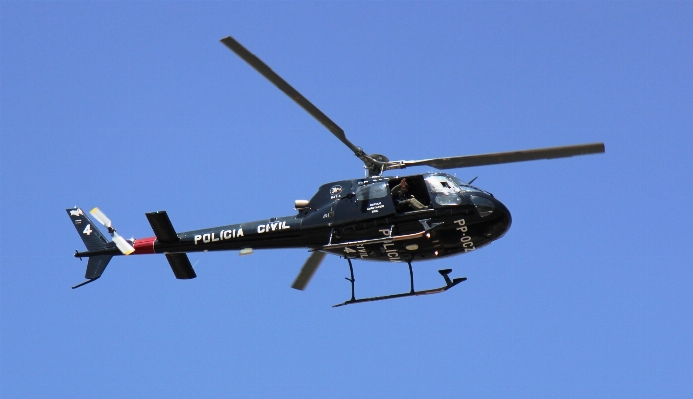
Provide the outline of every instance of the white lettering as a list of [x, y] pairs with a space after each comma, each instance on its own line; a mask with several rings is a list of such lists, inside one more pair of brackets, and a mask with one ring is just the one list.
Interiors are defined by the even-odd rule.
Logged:
[[83, 234], [90, 235], [92, 232], [91, 226], [92, 225], [88, 224], [87, 225], [83, 231]]
[[[286, 221], [281, 221], [283, 222], [273, 222], [263, 225], [259, 225], [257, 228], [258, 233], [260, 234], [272, 231], [282, 230], [286, 229], [290, 229], [290, 226], [287, 226]], [[240, 228], [239, 230], [239, 237], [241, 234], [242, 236]]]
[[367, 258], [368, 256], [367, 252], [363, 246], [362, 245], [358, 245], [357, 248], [359, 255], [362, 258]]
[[465, 251], [466, 252], [474, 251], [476, 249], [472, 241], [472, 237], [465, 234], [468, 230], [465, 219], [455, 220], [454, 224], [455, 223], [461, 226], [455, 229], [462, 232], [462, 236], [460, 240]]
[[388, 247], [393, 247], [396, 245], [391, 242], [392, 241], [388, 241], [384, 243], [383, 244], [383, 249], [385, 250], [388, 257], [391, 262], [400, 262], [400, 256], [398, 252], [397, 248], [388, 249]]
[[[197, 245], [201, 241], [204, 243], [216, 242], [244, 236], [242, 228], [237, 229], [239, 230], [229, 230], [223, 229], [217, 234], [216, 232], [208, 233], [201, 235], [194, 235], [194, 244]], [[264, 225], [258, 227], [258, 232], [264, 232]]]
[[369, 205], [366, 209], [367, 211], [371, 211], [373, 213], [377, 213], [379, 208], [380, 209], [381, 209], [385, 207], [382, 203], [383, 202], [379, 202], [370, 204]]

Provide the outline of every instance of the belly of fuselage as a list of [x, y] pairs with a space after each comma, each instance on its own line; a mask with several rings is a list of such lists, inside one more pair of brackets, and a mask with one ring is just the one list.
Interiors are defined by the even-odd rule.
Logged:
[[[395, 262], [418, 261], [446, 257], [474, 251], [501, 237], [509, 229], [511, 222], [510, 214], [505, 210], [488, 217], [481, 217], [472, 206], [466, 206], [410, 212], [389, 217], [384, 220], [362, 222], [336, 227], [333, 235], [332, 244], [360, 241], [365, 243], [327, 250], [327, 252], [344, 257], [367, 260]], [[428, 233], [412, 239], [398, 240], [397, 237], [415, 235], [425, 230], [425, 226], [433, 227]], [[380, 240], [374, 243], [368, 243], [368, 240]], [[394, 239], [381, 241], [389, 237]]]

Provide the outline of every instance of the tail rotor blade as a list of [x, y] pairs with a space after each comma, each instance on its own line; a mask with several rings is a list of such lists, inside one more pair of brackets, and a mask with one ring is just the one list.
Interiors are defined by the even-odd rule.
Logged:
[[135, 250], [125, 239], [115, 233], [114, 233], [113, 237], [113, 241], [121, 252], [125, 255], [128, 255], [134, 252]]
[[299, 274], [296, 278], [291, 287], [298, 290], [305, 290], [312, 277], [317, 270], [327, 253], [316, 251], [311, 254], [304, 264]]
[[110, 229], [112, 228], [112, 224], [110, 220], [101, 210], [96, 207], [89, 211], [91, 215], [98, 220], [101, 224]]
[[119, 250], [125, 255], [129, 255], [135, 251], [134, 247], [123, 238], [117, 234], [115, 228], [112, 227], [112, 223], [110, 219], [99, 209], [95, 206], [90, 212], [91, 215], [107, 228], [114, 242]]

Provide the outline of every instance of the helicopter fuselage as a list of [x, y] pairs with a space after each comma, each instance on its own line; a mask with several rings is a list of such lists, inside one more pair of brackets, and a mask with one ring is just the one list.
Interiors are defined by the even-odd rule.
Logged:
[[[280, 217], [178, 233], [176, 242], [163, 242], [155, 237], [133, 239], [134, 254], [177, 253], [256, 249], [308, 248], [350, 258], [366, 260], [394, 262], [433, 259], [474, 251], [503, 236], [511, 224], [511, 216], [507, 208], [490, 193], [464, 183], [446, 173], [429, 173], [421, 175], [405, 176], [409, 191], [403, 196], [392, 195], [393, 188], [404, 178], [380, 176], [334, 182], [323, 185], [305, 207], [299, 209], [296, 215]], [[414, 198], [426, 208], [416, 210], [401, 202], [402, 197]], [[118, 248], [101, 249], [101, 254], [120, 255]], [[76, 254], [82, 256], [95, 256], [94, 252], [89, 251]]]

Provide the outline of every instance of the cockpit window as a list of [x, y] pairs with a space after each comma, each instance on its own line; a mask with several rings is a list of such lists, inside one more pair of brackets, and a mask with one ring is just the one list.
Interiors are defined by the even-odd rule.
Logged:
[[482, 190], [472, 186], [467, 183], [463, 182], [458, 178], [454, 176], [448, 176], [451, 180], [455, 182], [462, 191], [469, 192], [486, 192]]
[[432, 175], [425, 178], [431, 192], [435, 194], [435, 202], [440, 205], [448, 206], [455, 205], [460, 205], [462, 202], [462, 198], [457, 194], [461, 191], [458, 185], [452, 180], [448, 179], [448, 175]]
[[495, 209], [494, 203], [490, 200], [486, 198], [478, 196], [471, 195], [471, 201], [475, 206], [481, 217], [485, 217], [493, 213]]
[[359, 187], [356, 191], [356, 196], [357, 200], [365, 200], [381, 198], [385, 197], [389, 191], [387, 182], [379, 182]]

